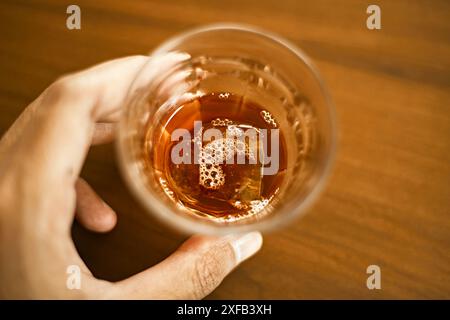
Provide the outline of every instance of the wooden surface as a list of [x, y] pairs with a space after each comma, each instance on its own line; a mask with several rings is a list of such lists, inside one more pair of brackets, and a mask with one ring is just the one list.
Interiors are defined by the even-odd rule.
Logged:
[[[75, 1], [82, 9], [82, 31], [70, 31], [65, 27], [67, 1], [46, 1], [2, 0], [0, 6], [0, 133], [5, 132], [22, 110], [58, 76], [115, 57], [148, 52], [168, 37], [197, 25], [221, 21], [230, 21], [254, 24], [285, 36], [303, 48], [317, 64], [329, 87], [335, 102], [339, 121], [339, 147], [335, 169], [326, 190], [309, 214], [289, 227], [266, 236], [262, 251], [227, 278], [210, 298], [450, 298], [450, 89], [450, 1], [372, 1], [382, 8], [382, 30], [370, 31], [365, 27], [367, 1], [346, 0], [336, 1], [203, 0], [151, 1]], [[92, 234], [75, 225], [72, 233], [80, 254], [96, 275], [109, 280], [121, 279], [156, 263], [173, 251], [184, 238], [148, 217], [127, 191], [118, 172], [113, 145], [92, 148], [82, 174], [119, 214], [119, 225], [108, 235]], [[366, 287], [366, 267], [372, 264], [380, 265], [382, 274], [382, 289], [370, 291]]]

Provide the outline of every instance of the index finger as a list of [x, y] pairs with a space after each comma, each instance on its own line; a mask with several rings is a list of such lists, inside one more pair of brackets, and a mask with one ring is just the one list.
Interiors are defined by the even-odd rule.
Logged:
[[[31, 120], [19, 130], [12, 130], [16, 124], [9, 130], [18, 135], [14, 148], [15, 161], [24, 165], [23, 169], [33, 176], [41, 174], [42, 179], [49, 182], [61, 183], [61, 178], [74, 183], [78, 175], [92, 138], [96, 121], [118, 110], [124, 104], [129, 86], [139, 71], [148, 59], [148, 56], [132, 56], [107, 62], [73, 74], [63, 77], [50, 86], [33, 104]], [[160, 59], [160, 66], [164, 67], [177, 61], [178, 55], [174, 54]], [[32, 161], [24, 161], [28, 158]]]

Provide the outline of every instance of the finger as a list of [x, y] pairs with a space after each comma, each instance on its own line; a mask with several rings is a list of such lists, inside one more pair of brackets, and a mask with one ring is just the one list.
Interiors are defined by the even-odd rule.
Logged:
[[49, 87], [44, 93], [40, 104], [35, 113], [35, 117], [28, 127], [25, 133], [28, 137], [28, 143], [25, 144], [29, 154], [34, 160], [34, 167], [45, 175], [53, 173], [55, 182], [62, 177], [71, 179], [70, 183], [74, 183], [92, 138], [95, 120], [108, 110], [116, 109], [124, 101], [127, 87], [146, 59], [142, 57], [129, 57], [108, 62], [78, 73], [73, 74], [60, 79]]
[[[10, 154], [8, 162], [19, 164], [19, 170], [15, 171], [16, 176], [27, 176], [25, 187], [36, 194], [36, 190], [45, 190], [45, 195], [51, 195], [51, 201], [41, 192], [38, 198], [40, 202], [38, 206], [45, 209], [35, 211], [56, 218], [55, 222], [69, 228], [73, 218], [72, 213], [75, 208], [76, 199], [75, 192], [73, 187], [81, 169], [82, 164], [92, 140], [96, 122], [119, 110], [124, 103], [130, 85], [149, 57], [135, 56], [111, 61], [62, 78], [50, 86], [33, 104], [33, 112], [29, 114], [28, 121], [20, 133], [16, 134], [13, 148], [15, 152]], [[167, 68], [187, 57], [187, 55], [175, 54], [153, 59], [154, 72]], [[27, 158], [31, 161], [22, 161]], [[20, 181], [19, 177], [14, 180]]]
[[76, 218], [79, 222], [82, 225], [89, 230], [96, 232], [107, 232], [113, 229], [116, 224], [117, 220], [116, 214], [96, 193], [84, 179], [79, 178], [75, 184], [76, 194]]
[[[57, 81], [45, 91], [35, 111], [33, 120], [29, 124], [23, 134], [21, 141], [28, 156], [33, 158], [33, 172], [47, 176], [49, 174], [53, 175], [47, 182], [57, 181], [62, 177], [68, 177], [73, 184], [77, 177], [94, 132], [94, 123], [98, 120], [106, 117], [110, 114], [116, 112], [124, 104], [128, 89], [133, 80], [148, 58], [143, 56], [135, 56], [115, 60], [98, 65], [86, 70], [66, 76]], [[173, 54], [159, 58], [158, 63], [153, 62], [154, 68], [166, 68], [179, 61], [180, 57], [185, 59], [186, 55]]]
[[[126, 93], [134, 75], [137, 73], [139, 67], [144, 64], [147, 58], [143, 56], [134, 56], [114, 60], [92, 67], [86, 70], [68, 75], [61, 78], [54, 83], [48, 88], [34, 101], [26, 108], [3, 137], [0, 146], [0, 150], [5, 150], [20, 141], [29, 145], [32, 140], [20, 138], [26, 133], [33, 133], [39, 130], [39, 126], [43, 130], [39, 123], [45, 124], [50, 121], [41, 121], [54, 116], [54, 112], [50, 112], [55, 109], [63, 109], [67, 111], [61, 115], [67, 116], [69, 112], [76, 117], [83, 111], [89, 108], [81, 107], [89, 101], [102, 101], [107, 107], [100, 106], [106, 109], [117, 109], [122, 100], [118, 93]], [[102, 83], [106, 82], [105, 78], [109, 75], [114, 76], [111, 80], [110, 87], [116, 94], [116, 96], [102, 89]], [[71, 98], [74, 100], [68, 102], [64, 109], [59, 105]], [[98, 100], [95, 96], [103, 96], [108, 93], [104, 98]], [[62, 103], [51, 103], [53, 100], [57, 100]], [[118, 73], [122, 73], [123, 78], [119, 77]], [[85, 124], [90, 122], [85, 120]]]
[[195, 236], [189, 239], [174, 253], [162, 262], [155, 266], [115, 285], [116, 294], [118, 298], [135, 299], [199, 299], [211, 293], [236, 266], [257, 252], [262, 244], [262, 236], [258, 231], [245, 234], [221, 237]]

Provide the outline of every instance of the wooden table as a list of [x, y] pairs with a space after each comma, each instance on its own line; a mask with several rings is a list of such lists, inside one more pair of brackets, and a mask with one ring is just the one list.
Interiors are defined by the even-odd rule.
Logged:
[[[221, 21], [231, 21], [257, 25], [286, 37], [304, 49], [317, 64], [329, 87], [335, 102], [339, 121], [339, 148], [334, 172], [323, 195], [304, 218], [277, 232], [266, 236], [263, 251], [229, 276], [209, 298], [450, 298], [450, 29], [450, 1], [372, 1], [382, 8], [382, 30], [366, 29], [367, 1], [348, 0], [336, 1], [261, 0], [193, 1], [182, 0], [170, 1], [76, 1], [82, 12], [82, 30], [70, 31], [65, 27], [67, 2], [57, 1], [3, 0], [0, 5], [0, 33], [2, 43], [0, 51], [0, 133], [5, 132], [22, 110], [59, 75], [116, 57], [147, 52], [172, 35], [197, 25]], [[75, 225], [73, 229], [74, 240], [81, 255], [96, 276], [111, 280], [118, 280], [151, 266], [165, 257], [179, 245], [184, 238], [151, 219], [129, 194], [118, 171], [113, 146], [92, 147], [82, 174], [119, 214], [118, 228], [106, 235], [92, 234]], [[382, 274], [382, 290], [368, 290], [366, 268], [373, 264], [380, 265]]]

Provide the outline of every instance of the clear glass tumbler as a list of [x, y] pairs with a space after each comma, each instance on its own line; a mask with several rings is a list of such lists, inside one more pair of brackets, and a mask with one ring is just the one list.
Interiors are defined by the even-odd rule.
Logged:
[[[189, 233], [223, 234], [256, 230], [267, 231], [288, 222], [304, 213], [322, 190], [333, 163], [336, 145], [336, 128], [333, 104], [321, 78], [309, 59], [299, 48], [278, 36], [252, 27], [230, 24], [219, 24], [194, 29], [168, 40], [151, 53], [148, 63], [144, 66], [130, 86], [127, 102], [119, 123], [117, 147], [120, 168], [132, 192], [149, 212], [182, 231]], [[192, 214], [182, 204], [172, 201], [169, 190], [164, 190], [146, 157], [154, 155], [155, 145], [158, 141], [152, 138], [152, 125], [158, 123], [168, 106], [182, 103], [211, 92], [229, 92], [253, 101], [266, 108], [277, 120], [287, 143], [287, 169], [285, 177], [277, 195], [263, 211], [247, 218], [231, 222]]]

